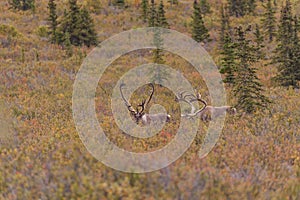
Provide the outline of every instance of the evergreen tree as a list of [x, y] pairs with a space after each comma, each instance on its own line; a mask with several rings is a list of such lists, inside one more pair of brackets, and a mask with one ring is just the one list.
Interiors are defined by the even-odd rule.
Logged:
[[246, 33], [250, 31], [250, 29], [243, 30], [241, 26], [236, 29], [236, 48], [237, 64], [236, 75], [234, 83], [233, 92], [235, 97], [237, 97], [237, 103], [236, 107], [243, 110], [248, 113], [251, 113], [257, 109], [262, 108], [266, 108], [270, 102], [268, 98], [262, 94], [264, 91], [260, 82], [256, 74], [256, 68], [252, 65], [257, 62], [256, 49], [252, 44], [251, 46], [251, 41], [246, 38]]
[[146, 22], [147, 21], [148, 11], [148, 5], [149, 7], [148, 2], [148, 0], [142, 0], [142, 13], [143, 21]]
[[200, 7], [197, 2], [197, 0], [195, 0], [193, 6], [194, 10], [192, 18], [192, 38], [198, 42], [200, 42], [207, 41], [209, 38], [209, 34], [207, 29], [204, 24]]
[[[165, 62], [163, 58], [163, 51], [162, 47], [163, 45], [163, 41], [161, 37], [161, 33], [157, 30], [155, 30], [154, 37], [154, 43], [156, 47], [153, 51], [153, 62], [157, 64], [164, 64]], [[157, 66], [153, 69], [155, 70], [151, 72], [151, 74], [153, 73], [154, 74], [151, 81], [156, 83], [160, 85], [162, 85], [163, 81], [166, 80], [168, 75], [166, 71], [160, 67], [158, 66]]]
[[271, 0], [268, 0], [267, 4], [264, 7], [266, 11], [265, 12], [263, 15], [262, 23], [263, 23], [264, 30], [268, 36], [269, 43], [270, 42], [272, 42], [274, 37], [275, 37], [276, 33], [276, 20], [275, 16], [276, 10], [272, 5], [272, 4]]
[[221, 61], [221, 65], [220, 72], [221, 73], [225, 75], [223, 82], [228, 84], [233, 85], [235, 81], [235, 75], [237, 68], [237, 61], [236, 63], [237, 58], [235, 50], [236, 46], [236, 45], [233, 41], [229, 33], [230, 32], [226, 32], [224, 38], [224, 43], [223, 43], [221, 55], [222, 55]]
[[66, 33], [68, 33], [71, 44], [78, 46], [83, 45], [89, 46], [98, 44], [97, 43], [97, 37], [96, 32], [94, 28], [94, 24], [92, 19], [88, 12], [86, 8], [80, 9], [77, 4], [77, 0], [69, 0], [69, 10], [67, 13], [65, 10], [64, 16], [60, 24], [58, 36], [58, 40], [60, 44], [64, 43]]
[[300, 30], [300, 25], [298, 17], [295, 15], [294, 18], [295, 28], [298, 33]]
[[257, 58], [259, 59], [263, 59], [265, 57], [265, 53], [263, 51], [264, 45], [263, 43], [264, 39], [262, 35], [261, 34], [260, 29], [258, 25], [259, 24], [256, 24], [255, 28], [254, 37], [255, 35], [254, 41], [256, 45], [255, 48], [256, 46], [256, 50]]
[[148, 25], [150, 27], [155, 27], [157, 24], [157, 14], [156, 7], [154, 1], [155, 0], [151, 0], [151, 4], [149, 12]]
[[291, 4], [289, 0], [287, 0], [281, 11], [280, 21], [278, 29], [278, 33], [277, 38], [278, 44], [275, 51], [275, 55], [273, 58], [273, 63], [277, 63], [278, 73], [275, 78], [275, 79], [280, 85], [284, 86], [288, 86], [299, 87], [299, 83], [300, 79], [299, 74], [300, 74], [299, 55], [299, 47], [298, 28], [295, 28], [298, 26], [298, 22], [297, 18], [293, 17], [292, 12]]
[[[149, 26], [153, 26], [165, 28], [168, 28], [169, 26], [166, 19], [165, 14], [164, 8], [163, 1], [161, 0], [159, 5], [157, 11], [156, 10], [155, 5], [153, 0], [151, 2], [151, 7], [150, 12], [151, 18], [149, 18]], [[163, 34], [160, 29], [155, 29], [154, 32], [154, 39], [153, 37], [155, 47], [156, 47], [153, 51], [153, 62], [159, 64], [164, 64], [165, 62], [163, 59], [163, 40], [161, 36]], [[155, 67], [154, 72], [154, 76], [152, 77], [152, 81], [157, 83], [161, 85], [168, 75], [166, 71], [161, 69], [160, 67]]]
[[50, 23], [50, 29], [51, 41], [52, 43], [56, 43], [57, 41], [57, 35], [56, 33], [58, 24], [57, 20], [56, 7], [55, 0], [49, 0], [48, 5], [49, 15], [48, 20]]
[[256, 0], [228, 0], [230, 14], [233, 16], [238, 17], [242, 17], [246, 15], [247, 14], [254, 13], [256, 6]]
[[294, 87], [300, 87], [299, 83], [300, 79], [300, 43], [298, 34], [299, 32], [299, 24], [300, 24], [296, 15], [294, 17], [294, 33], [293, 37], [294, 43], [293, 60], [294, 61], [293, 65], [294, 67], [293, 71], [295, 75], [295, 79], [296, 79], [298, 83], [294, 85], [296, 86]]
[[200, 0], [200, 6], [201, 12], [203, 15], [207, 14], [211, 12], [210, 9], [210, 4], [206, 1], [208, 0]]
[[156, 26], [164, 28], [168, 28], [169, 26], [169, 25], [167, 21], [165, 16], [165, 12], [164, 8], [163, 1], [161, 0], [158, 8], [157, 15], [157, 22]]
[[9, 0], [9, 3], [13, 9], [21, 10], [25, 11], [30, 9], [34, 10], [35, 8], [35, 0]]
[[67, 11], [64, 12], [64, 16], [60, 24], [60, 31], [62, 32], [61, 37], [59, 42], [62, 43], [64, 42], [65, 37], [64, 37], [68, 32], [71, 44], [76, 45], [81, 45], [81, 44], [78, 37], [78, 32], [80, 32], [80, 30], [78, 30], [80, 25], [80, 10], [78, 5], [77, 4], [77, 0], [69, 0], [69, 9], [68, 13]]
[[221, 8], [221, 24], [220, 39], [220, 43], [222, 46], [225, 42], [225, 38], [227, 34], [228, 32], [229, 34], [230, 28], [229, 17], [228, 13], [228, 9], [226, 5], [224, 6], [222, 3]]
[[244, 16], [246, 11], [246, 5], [245, 0], [228, 0], [230, 14], [233, 16], [238, 17]]
[[257, 5], [256, 4], [256, 0], [246, 0], [246, 12], [244, 13], [249, 14], [251, 14], [249, 13], [255, 14], [255, 10]]
[[86, 8], [82, 8], [84, 9], [80, 10], [80, 27], [77, 29], [81, 31], [78, 33], [78, 37], [81, 42], [82, 43], [87, 46], [97, 45], [97, 33], [96, 33], [93, 20], [90, 15], [87, 9]]

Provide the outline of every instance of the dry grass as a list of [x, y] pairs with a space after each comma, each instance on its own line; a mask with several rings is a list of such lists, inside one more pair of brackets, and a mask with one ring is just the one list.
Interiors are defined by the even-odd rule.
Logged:
[[[300, 199], [300, 95], [299, 90], [271, 87], [270, 77], [276, 72], [274, 66], [260, 67], [259, 74], [267, 90], [267, 95], [275, 102], [270, 107], [270, 112], [257, 112], [252, 115], [238, 116], [227, 120], [220, 139], [211, 153], [201, 161], [197, 155], [207, 124], [201, 124], [197, 137], [187, 152], [178, 160], [167, 168], [147, 174], [129, 174], [116, 171], [105, 166], [90, 155], [79, 138], [73, 123], [71, 105], [73, 84], [76, 73], [84, 57], [91, 49], [81, 48], [74, 48], [74, 55], [68, 58], [60, 46], [50, 44], [43, 38], [36, 34], [36, 28], [45, 25], [46, 15], [46, 2], [38, 2], [37, 13], [8, 11], [6, 1], [0, 0], [1, 9], [0, 24], [12, 25], [18, 33], [7, 47], [2, 45], [7, 39], [7, 34], [0, 30], [1, 53], [0, 77], [1, 117], [0, 122], [2, 134], [8, 121], [11, 127], [9, 132], [4, 132], [14, 139], [0, 147], [0, 199], [204, 199]], [[129, 1], [129, 7], [123, 11], [108, 6], [104, 0], [101, 14], [93, 14], [101, 41], [123, 30], [145, 26], [138, 18], [137, 6]], [[104, 127], [111, 131], [110, 139], [123, 148], [130, 148], [131, 144], [136, 144], [136, 151], [146, 151], [161, 147], [172, 139], [177, 126], [175, 122], [164, 129], [163, 133], [149, 140], [136, 140], [124, 136], [114, 125], [109, 110], [109, 103], [97, 107], [98, 117]], [[115, 62], [99, 83], [109, 92], [122, 73], [139, 64], [151, 61], [151, 54], [141, 60], [129, 55], [121, 58]], [[189, 26], [191, 10], [191, 4], [181, 4], [177, 7], [166, 7], [169, 20], [172, 28], [189, 35]], [[182, 59], [166, 54], [169, 64], [184, 72], [195, 88], [205, 93], [205, 86], [200, 76]], [[215, 14], [208, 16], [210, 32], [217, 37], [218, 24], [217, 9], [213, 8]], [[214, 40], [207, 48], [214, 58], [219, 57]], [[245, 23], [259, 21], [258, 17], [250, 18], [234, 20], [234, 23]], [[157, 103], [166, 101], [168, 91], [160, 90], [161, 95], [156, 98]], [[97, 88], [96, 104], [104, 95], [103, 90]], [[217, 7], [219, 0], [211, 3]], [[177, 109], [166, 106], [167, 110]], [[104, 118], [101, 112], [106, 113]], [[59, 4], [64, 5], [62, 0]]]

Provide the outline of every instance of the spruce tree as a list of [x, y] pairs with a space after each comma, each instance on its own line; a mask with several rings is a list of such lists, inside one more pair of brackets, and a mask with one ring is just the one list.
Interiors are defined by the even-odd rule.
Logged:
[[279, 85], [286, 86], [292, 86], [298, 89], [300, 80], [299, 75], [300, 71], [299, 60], [299, 47], [298, 28], [296, 28], [298, 25], [298, 21], [293, 17], [291, 4], [289, 0], [287, 0], [281, 11], [280, 21], [278, 29], [278, 33], [277, 38], [278, 44], [275, 51], [275, 55], [273, 58], [273, 63], [277, 64], [278, 73], [274, 79]]
[[263, 48], [265, 47], [263, 43], [264, 41], [264, 39], [261, 33], [260, 28], [258, 24], [256, 24], [255, 27], [254, 34], [255, 38], [254, 39], [256, 51], [257, 57], [257, 59], [263, 59], [265, 56], [265, 52], [264, 54]]
[[203, 42], [209, 40], [209, 34], [207, 28], [205, 27], [201, 11], [200, 7], [197, 2], [197, 0], [195, 0], [193, 6], [194, 10], [192, 18], [192, 37], [195, 41], [199, 42]]
[[200, 0], [200, 6], [201, 12], [203, 15], [207, 14], [211, 12], [210, 7], [210, 5], [207, 0]]
[[256, 0], [228, 0], [230, 14], [233, 16], [238, 17], [242, 17], [248, 14], [254, 13], [256, 6]]
[[34, 10], [35, 8], [35, 0], [9, 0], [9, 3], [13, 9], [21, 10], [25, 11], [30, 9]]
[[237, 68], [237, 61], [236, 63], [237, 58], [235, 50], [236, 46], [236, 45], [233, 41], [231, 36], [230, 36], [229, 32], [226, 32], [224, 38], [224, 43], [223, 43], [221, 55], [222, 55], [221, 61], [221, 65], [220, 72], [221, 73], [225, 75], [225, 77], [223, 81], [225, 83], [227, 83], [232, 86], [234, 84], [235, 80], [235, 75]]
[[80, 9], [77, 3], [77, 0], [69, 0], [69, 9], [68, 16], [67, 20], [69, 20], [68, 23], [68, 27], [65, 28], [67, 28], [70, 35], [70, 40], [73, 45], [81, 45], [80, 38], [79, 40], [78, 34], [80, 31]]
[[266, 10], [264, 14], [263, 13], [263, 17], [262, 21], [265, 33], [269, 36], [268, 37], [269, 42], [272, 42], [274, 37], [276, 36], [276, 20], [275, 15], [276, 11], [275, 7], [272, 6], [272, 4], [271, 0], [268, 0], [267, 4], [265, 5], [264, 6], [265, 10]]
[[164, 28], [168, 28], [169, 26], [169, 25], [165, 16], [165, 13], [163, 1], [161, 0], [158, 8], [157, 15], [157, 22], [156, 26]]
[[49, 0], [48, 5], [49, 15], [48, 20], [50, 23], [50, 31], [51, 41], [52, 43], [56, 43], [57, 41], [57, 35], [56, 33], [58, 24], [57, 20], [56, 7], [55, 0]]
[[221, 8], [221, 22], [220, 39], [220, 43], [222, 46], [225, 42], [225, 38], [228, 32], [229, 33], [230, 31], [230, 27], [228, 11], [227, 5], [224, 6], [222, 3]]
[[69, 35], [69, 39], [71, 44], [77, 46], [84, 45], [89, 46], [98, 44], [97, 43], [97, 37], [96, 32], [94, 28], [94, 23], [90, 15], [87, 10], [88, 9], [82, 8], [81, 10], [77, 4], [77, 0], [69, 0], [69, 12], [65, 11], [64, 16], [61, 22], [59, 27], [58, 40], [60, 44], [64, 43], [66, 33], [70, 34]]
[[300, 42], [298, 34], [299, 32], [299, 24], [300, 24], [296, 15], [294, 17], [294, 33], [293, 37], [294, 43], [293, 60], [294, 61], [293, 66], [293, 71], [295, 75], [295, 79], [296, 79], [298, 83], [293, 86], [300, 88]]
[[[165, 12], [163, 2], [162, 0], [161, 1], [156, 11], [156, 8], [153, 0], [151, 1], [151, 5], [150, 14], [151, 18], [149, 18], [149, 26], [154, 26], [158, 27], [167, 28], [169, 27], [165, 16]], [[154, 36], [153, 41], [156, 48], [153, 51], [153, 62], [159, 64], [164, 64], [165, 62], [163, 59], [163, 40], [161, 36], [163, 34], [161, 30], [159, 29], [155, 29], [154, 32]], [[160, 67], [156, 67], [152, 73], [154, 73], [154, 76], [152, 77], [152, 81], [157, 83], [161, 85], [168, 75], [166, 71], [161, 69]]]
[[93, 19], [91, 17], [87, 9], [85, 8], [84, 8], [80, 10], [80, 24], [79, 28], [80, 32], [78, 34], [79, 39], [81, 42], [82, 43], [87, 46], [97, 45], [97, 34], [95, 30]]
[[151, 0], [150, 10], [149, 11], [148, 26], [151, 27], [155, 27], [157, 24], [157, 14], [156, 7], [154, 1], [155, 0]]
[[298, 33], [300, 30], [300, 25], [299, 20], [297, 15], [295, 15], [294, 18], [295, 28]]
[[246, 0], [246, 12], [244, 13], [249, 14], [251, 14], [249, 13], [255, 14], [255, 10], [257, 5], [256, 4], [256, 0]]
[[244, 0], [228, 0], [230, 14], [233, 16], [237, 17], [241, 17], [245, 15], [246, 13], [246, 1]]
[[250, 29], [243, 30], [240, 26], [236, 30], [236, 48], [237, 64], [236, 75], [234, 83], [233, 91], [234, 95], [237, 99], [237, 103], [236, 107], [243, 110], [247, 113], [252, 113], [257, 109], [266, 108], [270, 102], [268, 98], [262, 94], [264, 91], [256, 73], [257, 69], [253, 65], [257, 60], [256, 54], [256, 50], [255, 46], [251, 45], [251, 41], [246, 38], [246, 33], [250, 31]]
[[149, 7], [148, 2], [148, 0], [142, 0], [142, 13], [143, 21], [146, 22], [147, 21], [148, 11], [148, 5]]

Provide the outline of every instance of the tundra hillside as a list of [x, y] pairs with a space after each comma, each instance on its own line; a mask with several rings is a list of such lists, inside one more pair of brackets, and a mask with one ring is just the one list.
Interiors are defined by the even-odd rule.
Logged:
[[[300, 76], [299, 23], [300, 0], [197, 0], [162, 0], [149, 1], [141, 0], [76, 0], [36, 1], [0, 0], [0, 195], [0, 199], [184, 199], [300, 199], [300, 95], [299, 84]], [[120, 172], [107, 167], [96, 159], [89, 153], [80, 139], [75, 127], [72, 115], [72, 94], [74, 80], [83, 60], [96, 45], [108, 38], [125, 30], [151, 26], [152, 25], [171, 28], [193, 38], [203, 46], [218, 65], [224, 79], [227, 94], [228, 104], [237, 107], [237, 115], [228, 115], [221, 135], [214, 149], [204, 159], [199, 159], [197, 152], [200, 148], [209, 122], [201, 122], [197, 135], [187, 152], [180, 158], [169, 166], [158, 171], [142, 174], [133, 174]], [[170, 66], [182, 72], [195, 88], [209, 104], [211, 100], [205, 83], [200, 74], [186, 61], [180, 57], [160, 49], [136, 51], [122, 56], [115, 61], [100, 79], [95, 98], [97, 117], [110, 140], [120, 147], [135, 152], [146, 152], [161, 148], [173, 139], [179, 126], [179, 103], [169, 104], [176, 96], [166, 88], [155, 84], [155, 93], [151, 103], [161, 104], [172, 116], [171, 122], [166, 125], [160, 133], [148, 139], [137, 139], [124, 134], [117, 126], [113, 119], [110, 100], [112, 89], [122, 75], [136, 66], [156, 61]], [[147, 86], [137, 89], [129, 100], [132, 105], [136, 105], [147, 97]], [[158, 72], [157, 81], [163, 81], [164, 72]]]

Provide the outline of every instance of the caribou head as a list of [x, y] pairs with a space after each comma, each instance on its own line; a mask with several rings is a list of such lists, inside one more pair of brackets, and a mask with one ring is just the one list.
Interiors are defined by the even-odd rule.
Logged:
[[[191, 118], [196, 116], [200, 117], [201, 120], [207, 122], [213, 119], [211, 118], [214, 117], [216, 118], [222, 115], [227, 112], [229, 114], [233, 115], [237, 113], [237, 109], [231, 106], [222, 106], [218, 107], [212, 106], [208, 106], [206, 101], [201, 98], [201, 94], [198, 93], [196, 96], [192, 94], [188, 94], [184, 95], [185, 91], [180, 93], [179, 93], [177, 97], [176, 96], [176, 101], [182, 101], [190, 105], [191, 107], [191, 112], [187, 114], [183, 114], [180, 116], [184, 117], [188, 117]], [[205, 105], [200, 109], [196, 111], [196, 110], [192, 102], [196, 102], [194, 101], [199, 101]]]
[[150, 114], [145, 113], [145, 109], [146, 109], [153, 96], [154, 92], [154, 86], [151, 82], [150, 85], [151, 89], [151, 93], [148, 99], [149, 100], [142, 100], [142, 102], [134, 109], [132, 105], [129, 102], [124, 96], [122, 90], [125, 86], [125, 84], [121, 84], [120, 87], [120, 93], [123, 100], [124, 101], [127, 108], [130, 113], [134, 118], [137, 124], [138, 123], [141, 121], [144, 125], [148, 125], [152, 122], [160, 122], [164, 121], [169, 122], [171, 117], [170, 115], [164, 113]]
[[[180, 101], [184, 102], [190, 105], [191, 106], [191, 110], [190, 113], [186, 114], [183, 114], [180, 116], [184, 117], [188, 117], [190, 118], [195, 116], [202, 112], [207, 107], [207, 103], [206, 101], [202, 99], [201, 95], [199, 92], [196, 96], [193, 94], [189, 94], [183, 95], [187, 92], [186, 91], [182, 91], [184, 92], [179, 93], [175, 100], [175, 101], [179, 102]], [[191, 103], [195, 101], [198, 101], [202, 103], [203, 103], [204, 106], [201, 109], [197, 110], [195, 108], [193, 104]]]

